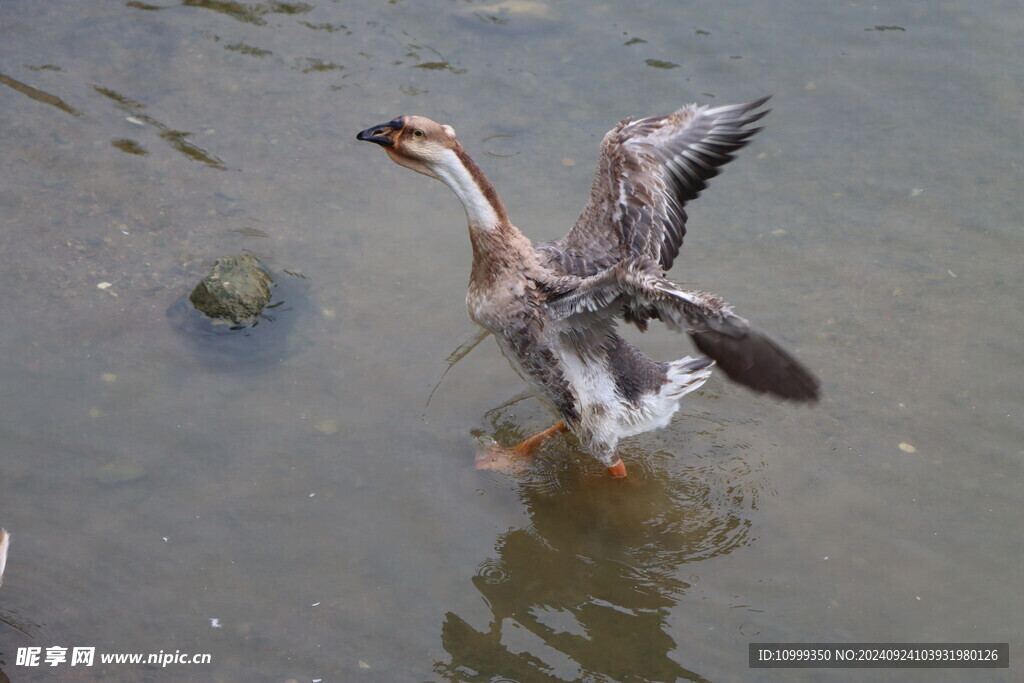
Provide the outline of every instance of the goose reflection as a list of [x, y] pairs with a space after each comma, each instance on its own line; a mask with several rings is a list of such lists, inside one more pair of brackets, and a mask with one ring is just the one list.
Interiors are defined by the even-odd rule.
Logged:
[[[700, 573], [696, 564], [752, 542], [750, 514], [767, 485], [746, 461], [750, 456], [687, 456], [687, 464], [668, 453], [634, 454], [636, 477], [633, 484], [599, 476], [599, 471], [576, 453], [572, 436], [547, 445], [548, 458], [539, 458], [523, 476], [512, 479], [531, 522], [502, 534], [495, 543], [495, 555], [479, 563], [471, 582], [490, 608], [490, 621], [483, 629], [452, 612], [445, 614], [441, 642], [451, 661], [436, 663], [435, 673], [450, 681], [554, 681], [577, 680], [655, 681], [704, 680], [700, 674], [677, 661], [680, 655], [669, 618], [680, 619], [676, 606], [692, 587], [684, 577]], [[492, 433], [498, 441], [515, 441], [520, 420], [509, 415], [510, 404], [491, 416]]]

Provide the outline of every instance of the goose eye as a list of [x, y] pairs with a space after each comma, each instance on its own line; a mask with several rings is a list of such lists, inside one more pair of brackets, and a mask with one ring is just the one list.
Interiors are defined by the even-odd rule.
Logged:
[[417, 129], [413, 131], [413, 135], [416, 137], [423, 137], [425, 133], [421, 130]]

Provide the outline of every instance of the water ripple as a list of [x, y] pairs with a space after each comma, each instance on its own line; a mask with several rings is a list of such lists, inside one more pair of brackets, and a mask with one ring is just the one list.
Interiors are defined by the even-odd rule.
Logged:
[[476, 568], [475, 575], [479, 577], [487, 584], [494, 585], [504, 583], [510, 579], [509, 574], [503, 566], [501, 562], [492, 558], [490, 558], [480, 563]]

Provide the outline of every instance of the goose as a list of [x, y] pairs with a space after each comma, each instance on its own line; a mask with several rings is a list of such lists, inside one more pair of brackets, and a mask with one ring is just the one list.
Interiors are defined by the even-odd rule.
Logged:
[[[567, 430], [618, 479], [626, 476], [626, 468], [616, 450], [620, 439], [668, 425], [683, 396], [703, 386], [715, 365], [734, 381], [755, 391], [797, 402], [817, 402], [821, 383], [810, 370], [712, 293], [684, 289], [665, 277], [682, 247], [687, 219], [685, 207], [760, 128], [752, 125], [767, 115], [766, 98], [750, 103], [715, 107], [688, 105], [668, 115], [623, 120], [604, 136], [588, 201], [575, 224], [562, 239], [533, 244], [511, 221], [498, 193], [456, 137], [454, 128], [417, 115], [402, 116], [359, 132], [356, 139], [378, 144], [396, 164], [444, 182], [461, 201], [466, 213], [473, 256], [466, 302], [471, 319], [491, 333], [516, 371], [560, 418], [554, 426], [509, 449], [491, 444], [476, 456], [478, 469], [504, 469], [513, 461], [522, 463], [549, 437]], [[650, 320], [659, 320], [672, 330], [688, 333], [703, 355], [666, 362], [654, 361], [616, 332], [620, 320], [645, 331]]]

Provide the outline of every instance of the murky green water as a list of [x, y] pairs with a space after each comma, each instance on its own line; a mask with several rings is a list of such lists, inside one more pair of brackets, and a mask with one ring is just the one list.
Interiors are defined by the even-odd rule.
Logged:
[[[1014, 668], [973, 673], [987, 680], [1017, 680], [1022, 649], [1021, 538], [1023, 209], [1021, 201], [1024, 28], [1015, 2], [738, 3], [453, 2], [74, 2], [9, 0], [0, 5], [0, 440], [0, 523], [15, 536], [0, 598], [0, 670], [13, 680], [499, 681], [848, 680], [850, 672], [748, 670], [747, 643], [781, 641], [1010, 642]], [[488, 339], [445, 373], [449, 355], [476, 334], [462, 305], [470, 258], [462, 210], [445, 187], [396, 167], [354, 134], [401, 113], [420, 113], [451, 124], [499, 189], [516, 224], [536, 240], [562, 235], [583, 205], [600, 136], [622, 116], [668, 112], [683, 103], [745, 101], [774, 94], [766, 128], [691, 209], [690, 229], [674, 278], [718, 293], [794, 349], [825, 380], [825, 402], [810, 410], [764, 400], [716, 378], [689, 399], [670, 427], [623, 443], [632, 479], [615, 483], [567, 437], [552, 440], [531, 472], [518, 478], [473, 471], [474, 433], [510, 443], [551, 423]], [[279, 283], [273, 315], [245, 336], [207, 335], [196, 328], [183, 301], [217, 256], [248, 251], [264, 260]], [[94, 666], [19, 666], [18, 648], [96, 647]], [[209, 665], [100, 665], [100, 653], [211, 653]], [[640, 339], [652, 356], [669, 360], [690, 351], [687, 341], [660, 329]], [[874, 670], [865, 680], [918, 680], [922, 671]], [[928, 679], [963, 680], [948, 670]]]

